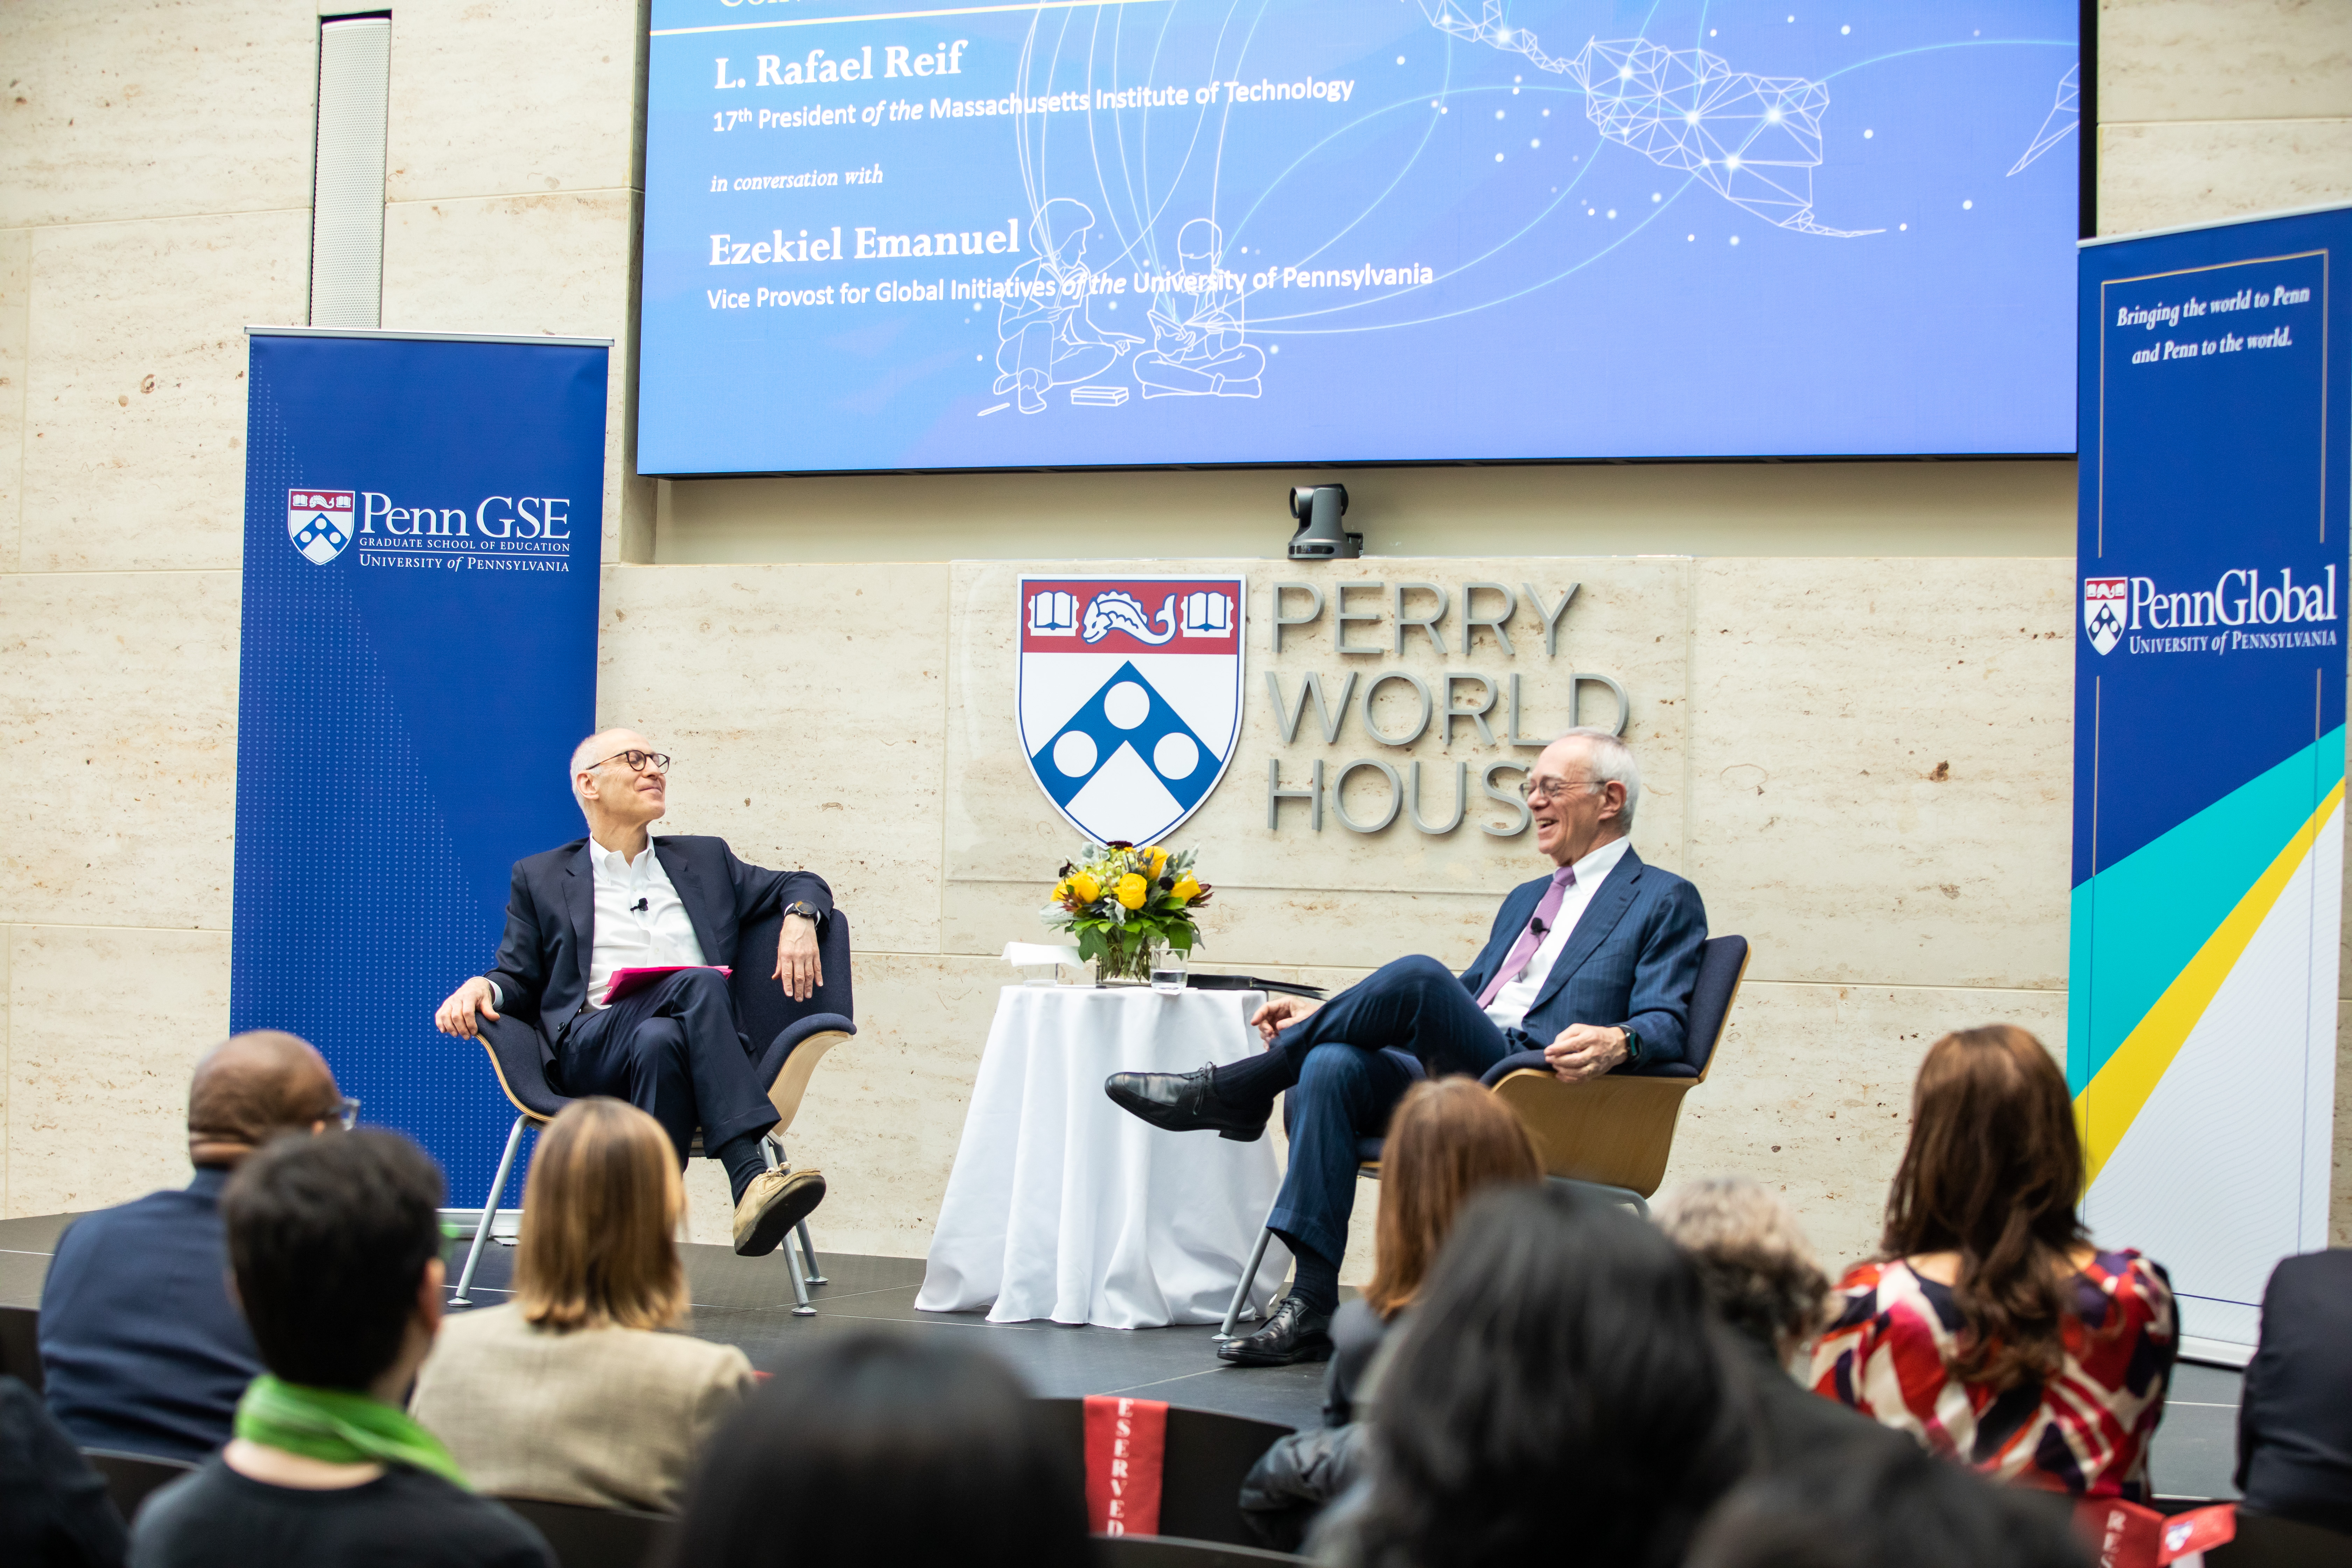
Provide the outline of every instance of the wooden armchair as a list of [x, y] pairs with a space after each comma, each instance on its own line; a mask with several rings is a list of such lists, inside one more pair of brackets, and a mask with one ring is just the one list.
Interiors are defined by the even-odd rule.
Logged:
[[1558, 1079], [1536, 1051], [1507, 1058], [1488, 1070], [1482, 1080], [1522, 1119], [1549, 1176], [1591, 1187], [1646, 1215], [1647, 1201], [1664, 1179], [1682, 1098], [1705, 1080], [1749, 958], [1748, 940], [1733, 934], [1706, 941], [1690, 1009], [1685, 1060], [1570, 1084]]

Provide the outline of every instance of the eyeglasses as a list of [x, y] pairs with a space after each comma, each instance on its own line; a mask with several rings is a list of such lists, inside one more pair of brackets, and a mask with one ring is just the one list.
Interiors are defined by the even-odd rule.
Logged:
[[591, 772], [607, 763], [617, 760], [624, 761], [633, 772], [641, 773], [646, 771], [648, 763], [652, 765], [652, 771], [666, 773], [672, 761], [668, 754], [632, 749], [604, 759], [584, 770]]
[[354, 1128], [358, 1120], [362, 1104], [360, 1100], [347, 1096], [340, 1099], [337, 1114], [342, 1130], [349, 1131]]
[[1523, 801], [1547, 803], [1564, 795], [1571, 790], [1597, 786], [1596, 781], [1572, 781], [1547, 778], [1524, 780], [1517, 790]]

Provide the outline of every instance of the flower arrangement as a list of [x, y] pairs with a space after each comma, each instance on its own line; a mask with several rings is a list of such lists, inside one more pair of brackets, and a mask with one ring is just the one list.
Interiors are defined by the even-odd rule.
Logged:
[[1162, 946], [1188, 953], [1201, 940], [1193, 911], [1209, 902], [1213, 889], [1193, 875], [1195, 850], [1175, 851], [1114, 841], [1079, 862], [1065, 862], [1051, 895], [1055, 901], [1040, 912], [1046, 925], [1076, 935], [1082, 959], [1097, 960], [1101, 979], [1148, 980], [1153, 951]]

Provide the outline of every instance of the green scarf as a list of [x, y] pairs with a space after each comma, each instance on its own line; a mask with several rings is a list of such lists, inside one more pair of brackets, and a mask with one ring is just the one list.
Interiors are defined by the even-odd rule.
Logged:
[[472, 1486], [442, 1443], [404, 1412], [361, 1393], [288, 1384], [266, 1373], [253, 1381], [238, 1403], [234, 1426], [235, 1436], [261, 1445], [324, 1462], [346, 1464], [380, 1463], [403, 1465], [429, 1472], [469, 1491]]

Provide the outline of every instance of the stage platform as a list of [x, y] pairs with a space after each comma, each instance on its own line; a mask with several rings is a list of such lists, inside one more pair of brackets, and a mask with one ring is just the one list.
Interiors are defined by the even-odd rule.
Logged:
[[[1234, 1369], [1215, 1361], [1212, 1325], [1133, 1331], [1041, 1322], [990, 1324], [980, 1315], [917, 1312], [913, 1304], [922, 1277], [922, 1260], [819, 1252], [828, 1284], [810, 1289], [813, 1317], [797, 1318], [783, 1258], [741, 1258], [724, 1247], [693, 1245], [682, 1247], [692, 1289], [694, 1333], [742, 1347], [756, 1366], [769, 1367], [798, 1337], [866, 1329], [892, 1332], [970, 1334], [1011, 1366], [1037, 1395], [1064, 1396], [1117, 1393], [1299, 1426], [1319, 1424], [1322, 1364], [1274, 1369]], [[2240, 1373], [2184, 1363], [2178, 1369], [2152, 1459], [2153, 1478], [2161, 1495], [2231, 1499]], [[0, 1307], [37, 1308], [50, 1251], [69, 1215], [0, 1221]], [[493, 1243], [486, 1251], [473, 1293], [483, 1305], [505, 1300], [513, 1249]], [[452, 1282], [463, 1265], [465, 1244], [452, 1242], [448, 1254]]]

